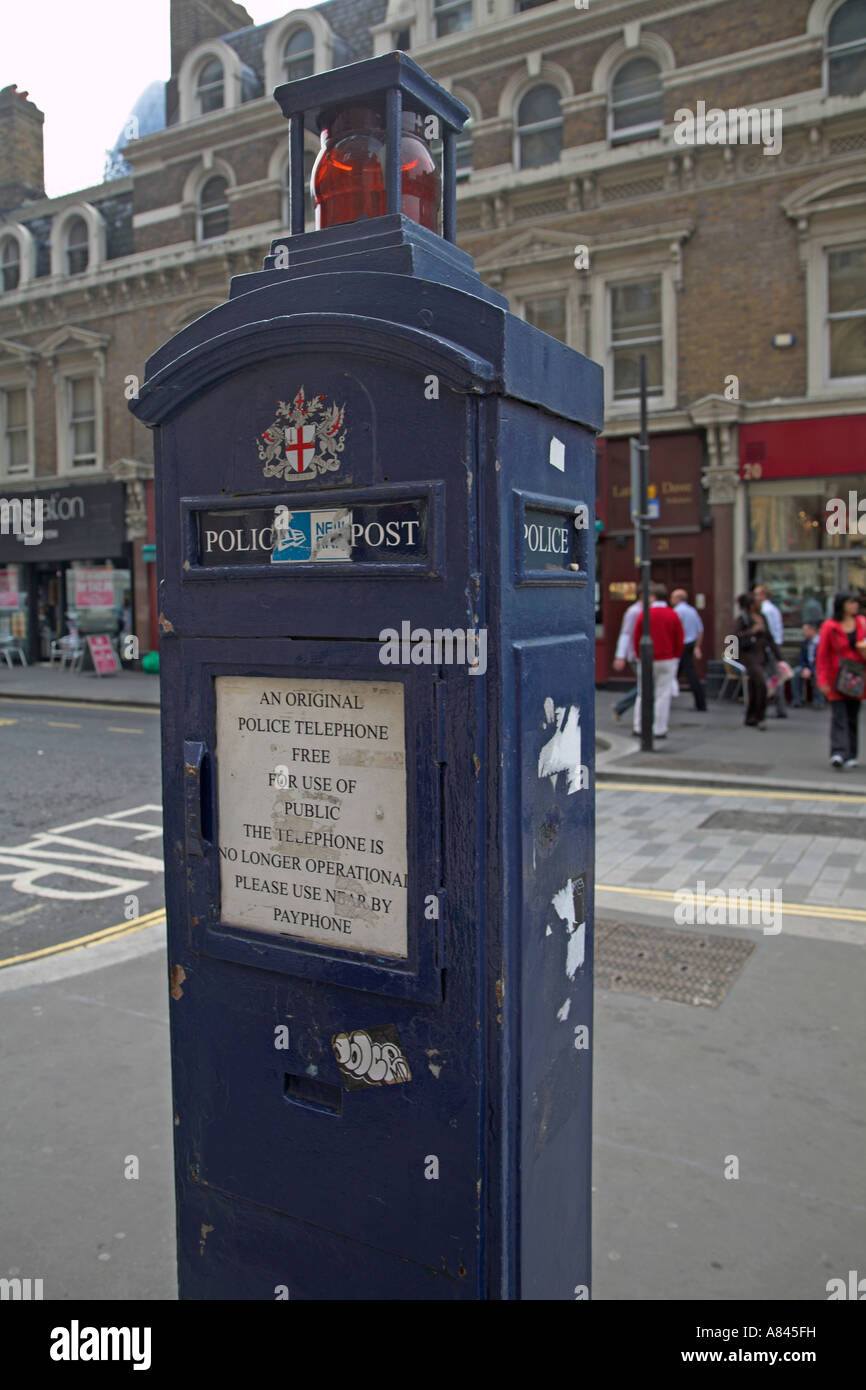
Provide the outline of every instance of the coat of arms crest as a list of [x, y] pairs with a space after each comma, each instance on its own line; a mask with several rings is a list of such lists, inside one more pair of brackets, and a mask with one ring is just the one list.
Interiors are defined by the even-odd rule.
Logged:
[[291, 401], [278, 401], [276, 417], [273, 422], [257, 441], [259, 457], [264, 463], [263, 473], [265, 477], [282, 477], [288, 481], [297, 478], [307, 478], [337, 470], [346, 439], [345, 407], [326, 403], [323, 394], [307, 399], [302, 385]]

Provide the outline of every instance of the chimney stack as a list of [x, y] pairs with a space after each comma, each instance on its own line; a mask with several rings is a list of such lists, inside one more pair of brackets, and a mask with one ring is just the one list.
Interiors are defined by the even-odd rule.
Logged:
[[44, 115], [28, 97], [28, 93], [18, 91], [15, 83], [0, 90], [0, 214], [12, 213], [24, 203], [44, 196], [43, 127]]
[[171, 76], [166, 85], [166, 125], [176, 122], [178, 112], [177, 75], [185, 55], [203, 41], [224, 36], [256, 23], [244, 7], [233, 0], [170, 0], [170, 40]]

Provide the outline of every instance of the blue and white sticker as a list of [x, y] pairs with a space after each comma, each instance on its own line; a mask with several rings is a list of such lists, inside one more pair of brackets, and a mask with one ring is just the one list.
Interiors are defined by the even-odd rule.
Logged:
[[274, 525], [274, 547], [271, 557], [271, 563], [291, 563], [334, 560], [346, 561], [351, 559], [351, 512], [347, 508], [323, 511], [295, 510], [280, 505], [276, 510]]

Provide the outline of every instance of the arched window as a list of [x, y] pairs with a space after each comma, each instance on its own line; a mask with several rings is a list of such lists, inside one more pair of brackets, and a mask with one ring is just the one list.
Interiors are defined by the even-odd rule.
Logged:
[[827, 91], [829, 95], [858, 95], [866, 90], [866, 0], [847, 0], [833, 14], [828, 28], [826, 49], [827, 69]]
[[9, 236], [4, 240], [0, 254], [0, 283], [4, 292], [9, 292], [18, 288], [20, 281], [20, 250], [17, 239], [13, 236]]
[[202, 115], [224, 107], [224, 76], [222, 63], [216, 57], [204, 63], [199, 71], [196, 84], [196, 95], [198, 111]]
[[199, 239], [203, 241], [220, 237], [227, 232], [229, 224], [229, 214], [227, 192], [228, 184], [226, 179], [218, 174], [207, 180], [203, 186], [199, 198]]
[[87, 224], [82, 217], [74, 217], [69, 222], [66, 229], [65, 249], [66, 253], [66, 269], [69, 276], [83, 273], [87, 270], [89, 262], [89, 236]]
[[659, 65], [647, 56], [638, 56], [629, 60], [618, 69], [612, 81], [609, 120], [609, 133], [612, 143], [650, 137], [660, 133], [662, 122], [662, 91]]
[[559, 91], [552, 84], [542, 84], [531, 89], [520, 100], [517, 111], [517, 128], [518, 162], [520, 168], [533, 168], [557, 161], [561, 153], [563, 136]]
[[283, 63], [284, 81], [291, 82], [312, 75], [314, 71], [314, 43], [312, 31], [305, 27], [296, 30], [290, 37], [284, 47], [283, 54]]

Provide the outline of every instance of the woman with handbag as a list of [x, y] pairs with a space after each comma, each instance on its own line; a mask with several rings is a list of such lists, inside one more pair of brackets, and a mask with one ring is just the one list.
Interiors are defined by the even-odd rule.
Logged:
[[851, 593], [840, 593], [834, 597], [833, 616], [821, 626], [816, 665], [818, 687], [831, 705], [830, 762], [835, 769], [857, 766], [859, 709], [866, 692], [866, 619], [859, 614], [859, 600]]
[[768, 697], [767, 666], [768, 655], [778, 662], [780, 654], [761, 609], [761, 600], [753, 591], [739, 596], [737, 600], [740, 612], [735, 628], [740, 658], [746, 669], [748, 698], [744, 722], [746, 726], [766, 729], [765, 716]]

